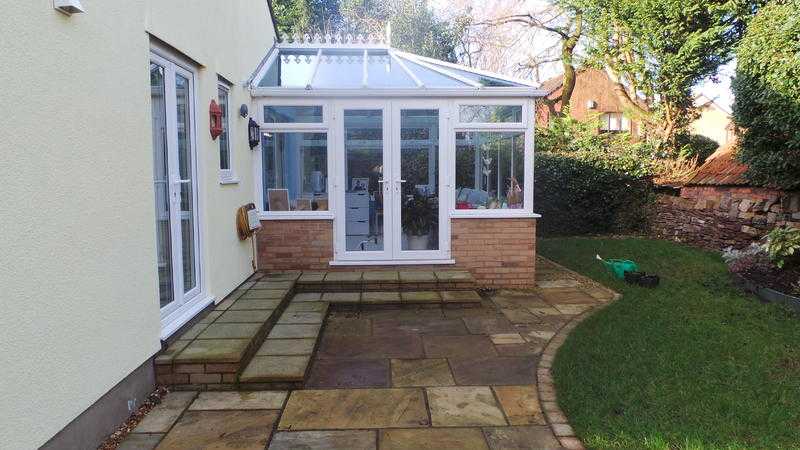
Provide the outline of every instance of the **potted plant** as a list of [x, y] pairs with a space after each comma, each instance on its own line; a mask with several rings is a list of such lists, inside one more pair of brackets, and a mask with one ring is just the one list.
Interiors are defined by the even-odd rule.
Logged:
[[402, 211], [402, 225], [404, 234], [407, 240], [409, 250], [427, 250], [431, 232], [438, 223], [438, 217], [437, 210], [427, 196], [416, 192], [409, 196], [408, 200], [404, 203]]

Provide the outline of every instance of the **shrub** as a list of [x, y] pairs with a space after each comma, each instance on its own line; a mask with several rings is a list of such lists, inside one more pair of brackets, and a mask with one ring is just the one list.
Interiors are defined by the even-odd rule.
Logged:
[[755, 183], [791, 189], [800, 187], [800, 56], [800, 0], [789, 0], [780, 2], [771, 2], [762, 8], [751, 22], [737, 50], [737, 72], [732, 84], [735, 100], [733, 107], [733, 117], [740, 133], [739, 159], [749, 165], [748, 176]]
[[800, 229], [787, 227], [776, 227], [765, 236], [765, 242], [763, 248], [778, 268], [783, 268], [787, 261], [795, 261], [800, 254]]
[[682, 138], [680, 142], [679, 156], [683, 159], [691, 159], [696, 158], [699, 164], [701, 164], [718, 149], [719, 145], [716, 141], [703, 135], [689, 134]]

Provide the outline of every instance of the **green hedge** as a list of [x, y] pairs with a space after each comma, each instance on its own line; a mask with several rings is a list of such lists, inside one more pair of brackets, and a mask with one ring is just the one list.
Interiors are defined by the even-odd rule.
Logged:
[[539, 152], [535, 156], [534, 191], [534, 210], [542, 216], [537, 226], [540, 235], [570, 235], [642, 232], [646, 227], [649, 203], [653, 198], [652, 192], [653, 186], [649, 178], [609, 168], [606, 160], [577, 153], [567, 154], [561, 153]]

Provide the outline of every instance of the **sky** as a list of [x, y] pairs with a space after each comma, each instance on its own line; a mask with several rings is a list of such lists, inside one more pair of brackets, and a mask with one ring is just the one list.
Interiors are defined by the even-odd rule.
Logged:
[[[520, 63], [525, 61], [529, 55], [539, 53], [555, 42], [554, 38], [546, 33], [531, 33], [521, 26], [513, 31], [511, 38], [495, 36], [494, 40], [501, 46], [508, 43], [510, 48], [495, 50], [498, 54], [477, 64], [479, 68], [515, 76], [523, 76], [514, 69]], [[506, 15], [510, 13], [522, 13], [541, 10], [549, 4], [543, 0], [428, 0], [431, 7], [440, 15], [447, 17], [457, 11], [463, 11], [470, 6], [477, 21], [484, 20], [490, 16]], [[730, 86], [730, 81], [735, 69], [735, 61], [719, 68], [716, 80], [707, 79], [694, 88], [694, 95], [702, 94], [712, 99], [730, 112], [733, 98]], [[540, 75], [541, 80], [545, 79], [560, 73], [559, 63], [555, 63], [544, 69]]]

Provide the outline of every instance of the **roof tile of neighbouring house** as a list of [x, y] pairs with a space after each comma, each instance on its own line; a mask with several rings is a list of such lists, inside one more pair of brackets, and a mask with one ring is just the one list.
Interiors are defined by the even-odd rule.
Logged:
[[563, 74], [559, 74], [542, 82], [540, 86], [540, 89], [548, 93], [548, 95], [556, 90], [562, 86], [563, 82]]
[[736, 142], [734, 141], [720, 148], [706, 160], [692, 179], [686, 185], [736, 185], [738, 186], [750, 184], [745, 176], [748, 166], [737, 161], [735, 157], [736, 151]]

